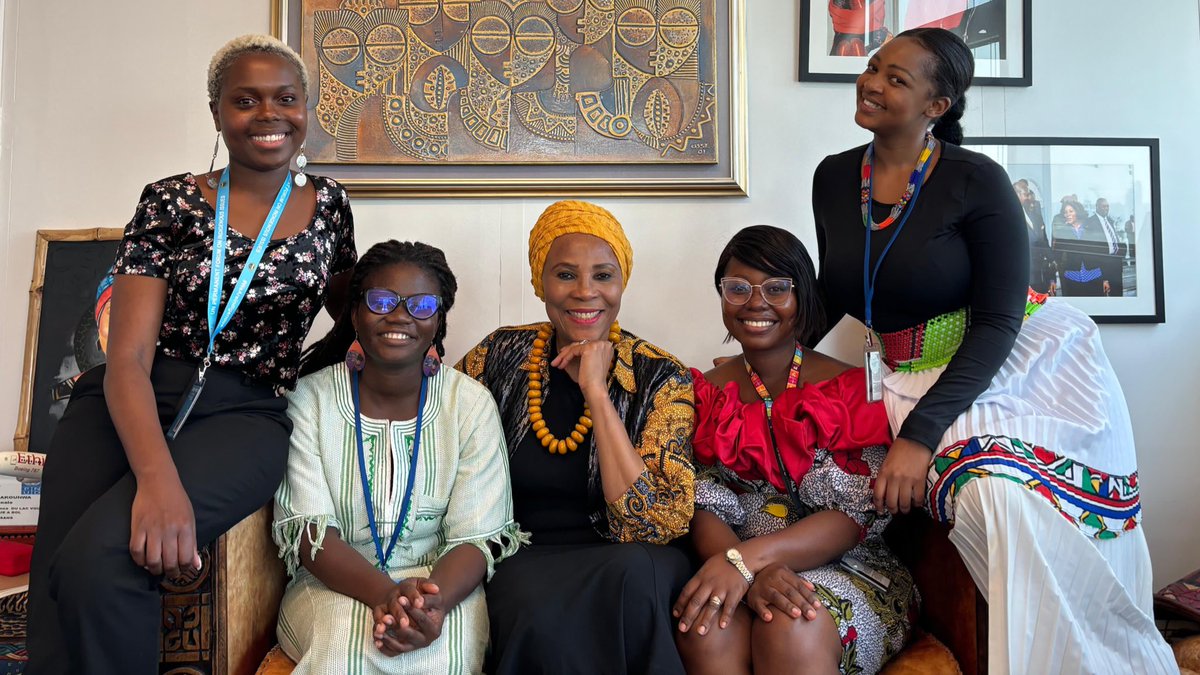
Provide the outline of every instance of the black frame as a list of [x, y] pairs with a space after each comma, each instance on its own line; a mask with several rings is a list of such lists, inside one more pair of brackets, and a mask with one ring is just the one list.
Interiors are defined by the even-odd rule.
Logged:
[[[1160, 147], [1159, 138], [1096, 138], [1074, 137], [970, 137], [963, 140], [962, 146], [975, 149], [979, 146], [1064, 146], [1106, 148], [1145, 148], [1147, 155], [1150, 193], [1148, 197], [1151, 220], [1149, 230], [1151, 239], [1149, 257], [1153, 264], [1152, 281], [1154, 307], [1152, 312], [1126, 313], [1088, 313], [1096, 323], [1113, 324], [1156, 324], [1165, 323], [1165, 310], [1161, 226]], [[1138, 237], [1137, 250], [1141, 251], [1146, 244], [1142, 242], [1147, 223], [1139, 223], [1137, 227]], [[1102, 298], [1101, 302], [1129, 301], [1131, 298]], [[1143, 257], [1135, 253], [1134, 264]]]
[[[799, 80], [809, 82], [830, 82], [851, 83], [856, 80], [858, 73], [839, 73], [811, 70], [809, 62], [809, 55], [812, 36], [807, 23], [814, 1], [823, 5], [829, 0], [800, 0], [799, 29]], [[1021, 52], [1023, 65], [1021, 75], [1009, 77], [978, 76], [973, 79], [973, 86], [1002, 86], [1025, 87], [1032, 86], [1032, 43], [1031, 26], [1032, 0], [1006, 0], [1010, 2], [1020, 2], [1021, 8], [1022, 39]]]

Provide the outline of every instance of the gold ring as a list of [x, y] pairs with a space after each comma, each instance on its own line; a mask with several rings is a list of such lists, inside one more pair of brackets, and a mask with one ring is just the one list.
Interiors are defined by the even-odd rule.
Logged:
[[718, 608], [723, 605], [723, 599], [716, 595], [714, 595], [709, 598], [709, 603]]

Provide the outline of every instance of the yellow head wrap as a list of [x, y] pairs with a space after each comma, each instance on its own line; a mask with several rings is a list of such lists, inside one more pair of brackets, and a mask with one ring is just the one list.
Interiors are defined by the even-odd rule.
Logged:
[[529, 234], [529, 260], [531, 272], [531, 281], [537, 297], [544, 300], [544, 289], [542, 283], [542, 275], [548, 253], [555, 239], [566, 234], [579, 233], [593, 235], [605, 241], [613, 250], [621, 270], [623, 287], [627, 286], [632, 268], [632, 248], [620, 224], [610, 212], [599, 206], [588, 202], [567, 200], [553, 203], [542, 213]]

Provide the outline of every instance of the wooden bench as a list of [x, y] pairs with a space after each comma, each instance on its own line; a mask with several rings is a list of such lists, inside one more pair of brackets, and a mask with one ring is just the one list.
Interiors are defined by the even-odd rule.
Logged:
[[[287, 675], [294, 664], [275, 648], [275, 622], [286, 579], [284, 569], [270, 536], [270, 509], [265, 507], [222, 537], [216, 546], [211, 578], [187, 590], [179, 589], [164, 596], [163, 673], [173, 668], [195, 669], [174, 671], [231, 675]], [[956, 673], [986, 675], [987, 606], [948, 537], [949, 528], [920, 513], [896, 517], [884, 535], [889, 544], [912, 572], [922, 596], [922, 614], [917, 627], [947, 647], [958, 664], [950, 663], [934, 641], [918, 638], [888, 664], [884, 671], [886, 675]], [[209, 633], [203, 629], [210, 614]]]

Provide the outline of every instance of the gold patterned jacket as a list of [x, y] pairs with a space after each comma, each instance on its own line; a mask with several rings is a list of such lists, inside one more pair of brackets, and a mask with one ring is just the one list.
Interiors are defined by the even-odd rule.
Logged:
[[[613, 369], [608, 392], [635, 448], [642, 457], [646, 469], [621, 498], [592, 514], [592, 522], [603, 535], [615, 542], [666, 543], [686, 533], [694, 510], [694, 472], [691, 445], [695, 414], [692, 381], [689, 371], [667, 352], [623, 330], [616, 346]], [[531, 428], [526, 406], [528, 387], [525, 365], [539, 329], [549, 324], [541, 323], [497, 329], [466, 355], [455, 367], [487, 386], [497, 401], [510, 453], [517, 448]], [[594, 496], [603, 494], [594, 444], [590, 448], [588, 490]], [[547, 360], [543, 360], [543, 382], [548, 385]], [[542, 391], [545, 396], [552, 395], [548, 388]]]

